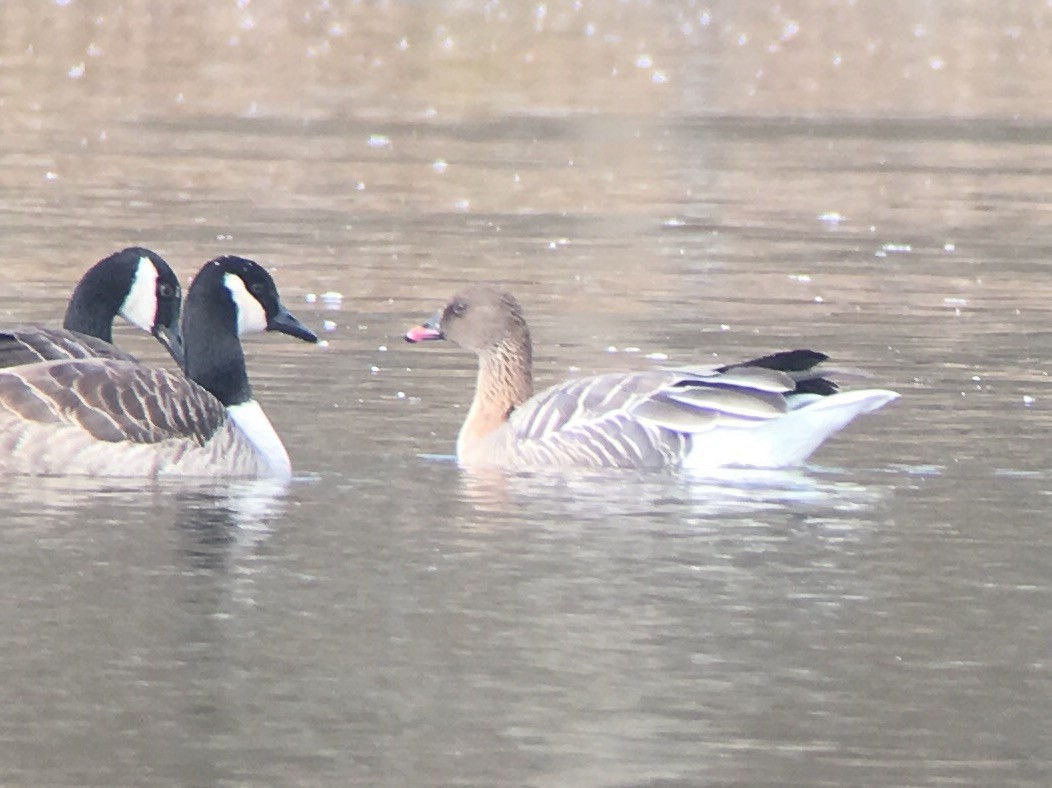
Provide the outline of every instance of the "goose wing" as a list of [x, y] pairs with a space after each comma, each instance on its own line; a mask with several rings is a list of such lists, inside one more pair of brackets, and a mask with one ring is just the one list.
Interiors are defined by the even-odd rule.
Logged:
[[509, 418], [508, 426], [518, 449], [540, 462], [565, 462], [636, 467], [653, 467], [678, 462], [688, 454], [692, 438], [730, 420], [746, 425], [773, 419], [787, 412], [786, 394], [794, 390], [796, 383], [784, 370], [744, 366], [728, 368], [710, 367], [690, 367], [623, 374], [608, 374], [573, 380], [545, 390], [516, 409]]
[[31, 422], [78, 428], [97, 440], [113, 442], [156, 443], [171, 439], [187, 439], [203, 445], [226, 421], [226, 410], [214, 396], [180, 374], [127, 361], [108, 359], [72, 359], [33, 364], [0, 371], [0, 429], [7, 429], [9, 424]]
[[107, 358], [135, 362], [135, 357], [100, 339], [73, 331], [39, 326], [20, 326], [0, 332], [0, 369], [46, 361], [69, 359]]
[[663, 441], [659, 426], [633, 418], [631, 410], [646, 400], [669, 377], [662, 371], [631, 374], [609, 374], [571, 380], [543, 391], [518, 407], [510, 416], [508, 422], [514, 448], [526, 461], [533, 464], [652, 467], [668, 464], [676, 453], [683, 450], [685, 437], [671, 434]]
[[828, 372], [815, 368], [820, 364], [828, 360], [828, 356], [823, 353], [807, 349], [778, 352], [744, 362], [717, 368], [718, 372], [723, 373], [744, 368], [761, 368], [784, 372], [797, 384], [790, 395], [805, 394], [813, 394], [821, 396], [828, 396], [836, 393], [839, 388], [837, 383], [825, 376]]

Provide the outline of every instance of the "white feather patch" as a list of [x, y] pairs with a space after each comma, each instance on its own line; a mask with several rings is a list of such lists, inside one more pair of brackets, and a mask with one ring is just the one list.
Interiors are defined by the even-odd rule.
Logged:
[[267, 327], [267, 318], [264, 308], [257, 298], [250, 293], [241, 277], [232, 273], [225, 273], [224, 278], [224, 284], [232, 296], [237, 312], [238, 336], [244, 336], [245, 334], [265, 331]]
[[244, 433], [267, 463], [274, 477], [286, 479], [291, 478], [291, 463], [286, 449], [271, 423], [259, 404], [254, 399], [246, 402], [228, 407], [227, 412], [240, 430]]
[[802, 406], [774, 418], [762, 420], [723, 418], [714, 429], [696, 438], [689, 456], [684, 459], [684, 469], [703, 470], [726, 466], [782, 468], [801, 464], [828, 438], [860, 415], [877, 409], [899, 397], [896, 392], [885, 390], [851, 390], [815, 399]]
[[158, 272], [152, 261], [145, 256], [140, 259], [128, 293], [119, 311], [120, 315], [133, 324], [148, 332], [152, 330], [155, 322], [157, 308], [156, 287]]

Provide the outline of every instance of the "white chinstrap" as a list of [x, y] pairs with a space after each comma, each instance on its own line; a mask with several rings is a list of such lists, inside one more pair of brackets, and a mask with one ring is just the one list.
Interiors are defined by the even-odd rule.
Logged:
[[267, 319], [265, 309], [258, 299], [250, 293], [241, 277], [233, 273], [226, 273], [223, 278], [224, 285], [231, 294], [237, 313], [237, 322], [238, 336], [266, 331], [267, 326]]
[[158, 277], [158, 272], [152, 261], [143, 255], [140, 259], [128, 293], [119, 311], [120, 315], [130, 322], [147, 332], [152, 331], [156, 319], [157, 303], [156, 289]]

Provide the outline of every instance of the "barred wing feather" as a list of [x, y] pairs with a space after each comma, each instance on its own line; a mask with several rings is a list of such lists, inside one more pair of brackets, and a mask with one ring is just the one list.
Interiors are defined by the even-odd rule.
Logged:
[[694, 438], [728, 422], [745, 427], [784, 415], [788, 409], [784, 394], [793, 390], [796, 384], [786, 373], [775, 370], [747, 367], [726, 370], [693, 367], [624, 374], [608, 374], [574, 380], [543, 391], [512, 413], [507, 424], [517, 451], [527, 461], [598, 466], [655, 467], [682, 462], [690, 452]]
[[5, 415], [36, 422], [77, 427], [100, 441], [150, 444], [172, 439], [190, 439], [202, 446], [225, 423], [226, 413], [221, 403], [201, 387], [179, 374], [126, 361], [107, 359], [48, 361], [0, 371], [0, 421]]
[[68, 359], [105, 358], [135, 362], [135, 357], [100, 339], [69, 330], [34, 326], [23, 326], [0, 332], [0, 369], [46, 361]]

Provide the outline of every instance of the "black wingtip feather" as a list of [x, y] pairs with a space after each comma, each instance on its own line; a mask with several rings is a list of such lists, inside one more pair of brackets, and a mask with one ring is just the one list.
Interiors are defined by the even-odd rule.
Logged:
[[816, 394], [822, 396], [828, 396], [836, 393], [839, 389], [838, 384], [828, 379], [819, 377], [798, 381], [792, 394]]
[[789, 373], [806, 371], [825, 361], [829, 358], [826, 354], [808, 349], [797, 349], [793, 350], [778, 352], [748, 361], [731, 365], [720, 370], [722, 371], [734, 367], [756, 367], [782, 371]]
[[837, 392], [839, 388], [835, 382], [823, 377], [817, 372], [813, 372], [813, 377], [800, 374], [810, 372], [814, 367], [830, 358], [826, 354], [808, 349], [797, 349], [778, 352], [744, 362], [725, 366], [718, 370], [722, 372], [738, 367], [755, 367], [781, 371], [790, 375], [796, 382], [796, 387], [791, 394], [814, 394], [822, 396], [828, 396]]

